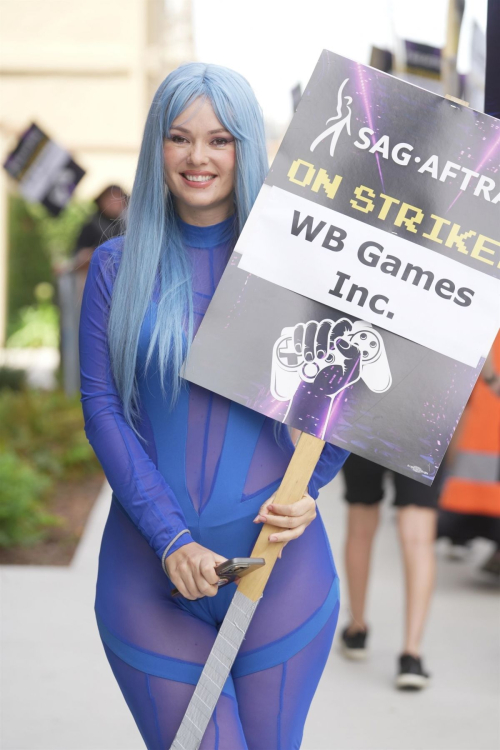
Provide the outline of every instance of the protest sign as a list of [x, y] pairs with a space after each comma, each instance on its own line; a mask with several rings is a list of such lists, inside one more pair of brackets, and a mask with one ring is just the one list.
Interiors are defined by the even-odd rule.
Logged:
[[249, 407], [428, 484], [432, 482], [500, 323], [500, 122], [491, 118], [373, 69], [324, 50], [191, 348], [185, 371], [187, 379]]
[[45, 206], [51, 215], [57, 216], [69, 201], [77, 185], [86, 172], [74, 161], [68, 152], [44, 133], [34, 122], [22, 135], [14, 150], [9, 154], [3, 166], [6, 170], [19, 184], [19, 191], [28, 202], [34, 203], [39, 202]]

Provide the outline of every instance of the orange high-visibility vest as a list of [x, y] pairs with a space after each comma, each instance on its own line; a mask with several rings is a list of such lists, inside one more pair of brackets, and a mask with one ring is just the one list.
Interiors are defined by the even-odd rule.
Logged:
[[[440, 500], [440, 507], [445, 510], [465, 514], [473, 514], [500, 517], [500, 397], [496, 396], [480, 377], [475, 387], [463, 416], [463, 423], [458, 442], [458, 451]], [[500, 333], [492, 346], [496, 372], [500, 372]]]

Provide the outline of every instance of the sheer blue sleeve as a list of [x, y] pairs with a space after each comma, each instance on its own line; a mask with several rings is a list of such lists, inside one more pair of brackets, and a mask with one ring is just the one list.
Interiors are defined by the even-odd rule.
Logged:
[[[160, 559], [168, 546], [187, 525], [176, 497], [124, 417], [123, 406], [111, 373], [107, 335], [107, 325], [113, 284], [119, 262], [121, 239], [114, 239], [99, 247], [92, 256], [82, 302], [79, 343], [81, 378], [81, 393], [86, 435], [120, 504]], [[189, 532], [181, 535], [168, 550], [168, 555], [193, 540]]]
[[308, 492], [314, 499], [318, 499], [319, 490], [331, 481], [342, 467], [350, 452], [326, 442], [314, 472], [308, 485]]

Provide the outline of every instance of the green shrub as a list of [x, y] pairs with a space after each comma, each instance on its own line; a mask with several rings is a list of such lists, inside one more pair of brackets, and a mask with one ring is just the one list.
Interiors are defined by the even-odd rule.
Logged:
[[53, 218], [41, 204], [26, 204], [30, 215], [36, 223], [46, 252], [52, 263], [56, 263], [71, 256], [78, 236], [82, 227], [96, 210], [96, 205], [93, 201], [71, 200], [59, 216]]
[[6, 388], [0, 391], [0, 548], [16, 544], [32, 544], [43, 537], [48, 527], [61, 522], [58, 518], [48, 513], [46, 507], [52, 489], [56, 481], [76, 481], [100, 471], [100, 466], [85, 436], [80, 402], [78, 397], [68, 399], [62, 391], [11, 390]]
[[53, 265], [71, 256], [72, 251], [81, 228], [95, 209], [95, 204], [90, 201], [72, 201], [58, 217], [51, 216], [43, 205], [27, 203], [20, 195], [10, 195], [9, 201], [8, 317], [7, 330], [8, 337], [20, 328], [20, 316], [22, 308], [30, 308], [35, 301], [34, 290], [42, 282], [54, 283]]
[[5, 367], [0, 367], [0, 391], [5, 388], [9, 388], [12, 390], [18, 391], [25, 387], [26, 381], [26, 374], [25, 370], [12, 368], [4, 366]]
[[25, 307], [18, 311], [17, 322], [11, 322], [12, 332], [6, 342], [6, 346], [22, 348], [29, 347], [34, 348], [44, 346], [58, 348], [60, 327], [59, 322], [59, 309], [51, 302], [55, 292], [53, 285], [47, 282], [39, 282], [34, 289], [34, 295], [37, 304]]
[[25, 307], [18, 312], [17, 321], [11, 323], [12, 332], [6, 342], [6, 346], [16, 348], [59, 347], [59, 309], [51, 303], [40, 303], [37, 305]]
[[41, 539], [46, 534], [47, 528], [61, 523], [60, 519], [47, 513], [42, 502], [46, 493], [50, 490], [52, 483], [49, 478], [32, 468], [27, 462], [11, 451], [0, 452], [0, 547], [8, 547], [14, 544], [29, 545]]
[[0, 393], [0, 450], [4, 447], [13, 451], [20, 457], [28, 461], [37, 470], [54, 479], [77, 479], [99, 471], [99, 464], [86, 438], [83, 427], [83, 416], [78, 395], [70, 399], [61, 391], [45, 391], [29, 390], [14, 392], [7, 389]]
[[30, 205], [19, 196], [11, 195], [9, 202], [9, 246], [8, 269], [8, 316], [7, 335], [12, 334], [18, 323], [18, 316], [21, 309], [31, 305], [34, 301], [34, 288], [40, 282], [51, 282], [53, 277], [50, 257], [45, 246], [39, 220], [30, 212]]

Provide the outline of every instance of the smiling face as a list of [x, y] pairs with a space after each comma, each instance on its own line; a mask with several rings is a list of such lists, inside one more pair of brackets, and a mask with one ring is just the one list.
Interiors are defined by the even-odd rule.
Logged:
[[218, 223], [229, 217], [234, 211], [233, 199], [235, 175], [235, 139], [223, 126], [217, 118], [209, 100], [197, 99], [174, 120], [170, 129], [170, 137], [164, 140], [164, 159], [166, 183], [173, 196], [176, 209], [181, 219], [191, 224], [206, 226]]

